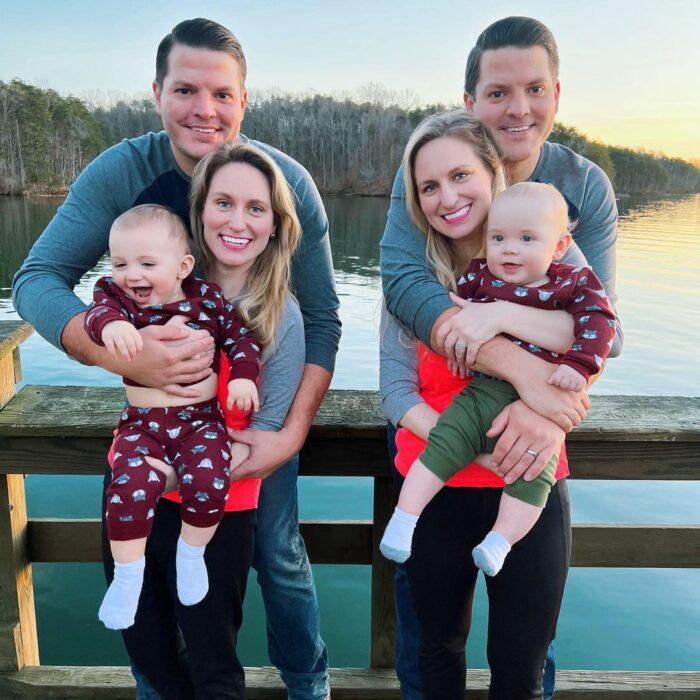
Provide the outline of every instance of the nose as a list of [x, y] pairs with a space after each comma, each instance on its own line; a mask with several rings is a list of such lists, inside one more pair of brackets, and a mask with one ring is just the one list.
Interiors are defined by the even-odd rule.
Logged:
[[246, 229], [245, 216], [243, 210], [237, 207], [232, 209], [230, 214], [229, 223], [230, 228], [234, 231], [242, 231]]
[[215, 115], [214, 102], [211, 95], [206, 90], [201, 90], [197, 92], [194, 109], [194, 114], [198, 117], [208, 119]]
[[126, 277], [127, 281], [131, 282], [140, 280], [142, 276], [141, 271], [139, 267], [129, 267], [126, 273]]
[[449, 183], [440, 188], [440, 202], [442, 207], [449, 210], [455, 206], [459, 198], [459, 195]]
[[529, 102], [527, 97], [528, 96], [521, 92], [514, 92], [510, 97], [507, 110], [509, 115], [517, 118], [521, 118], [529, 112]]

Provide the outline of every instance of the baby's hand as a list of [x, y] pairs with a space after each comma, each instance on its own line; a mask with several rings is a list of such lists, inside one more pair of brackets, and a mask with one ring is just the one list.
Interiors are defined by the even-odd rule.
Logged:
[[584, 376], [569, 366], [564, 364], [559, 364], [550, 377], [548, 383], [565, 390], [575, 391], [579, 391], [585, 387], [587, 382]]
[[232, 472], [236, 469], [248, 458], [250, 451], [249, 445], [235, 441], [231, 446], [231, 460], [230, 467]]
[[102, 340], [106, 349], [115, 357], [119, 355], [130, 362], [143, 348], [143, 342], [140, 334], [134, 326], [128, 321], [114, 321], [105, 325], [102, 334]]
[[228, 410], [232, 410], [234, 405], [239, 409], [247, 413], [251, 411], [259, 411], [259, 401], [257, 388], [256, 384], [251, 379], [239, 378], [233, 380], [228, 383], [228, 393], [226, 405]]

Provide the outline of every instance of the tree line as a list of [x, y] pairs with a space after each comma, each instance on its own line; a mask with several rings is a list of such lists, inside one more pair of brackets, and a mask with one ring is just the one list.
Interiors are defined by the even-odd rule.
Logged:
[[[369, 85], [356, 99], [317, 95], [285, 95], [277, 93], [260, 93], [248, 106], [242, 131], [249, 137], [275, 146], [300, 162], [308, 169], [322, 193], [388, 194], [405, 145], [411, 132], [426, 115], [447, 108], [440, 104], [417, 107], [409, 105], [409, 96], [397, 95], [379, 85]], [[123, 139], [162, 129], [152, 98], [121, 99], [108, 106], [92, 104], [72, 96], [64, 97], [54, 91], [14, 80], [8, 83], [0, 82], [0, 193], [14, 194], [65, 190], [85, 165], [103, 150]], [[549, 140], [566, 145], [596, 163], [607, 173], [617, 191], [628, 193], [687, 193], [700, 191], [700, 168], [695, 164], [660, 154], [606, 145], [586, 137], [574, 128], [557, 124]]]

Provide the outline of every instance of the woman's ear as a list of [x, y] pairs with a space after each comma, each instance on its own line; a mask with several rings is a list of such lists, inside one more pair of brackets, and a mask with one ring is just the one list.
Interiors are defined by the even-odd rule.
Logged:
[[179, 269], [178, 274], [178, 279], [185, 279], [192, 271], [194, 267], [195, 261], [194, 256], [190, 254], [186, 254], [181, 260]]

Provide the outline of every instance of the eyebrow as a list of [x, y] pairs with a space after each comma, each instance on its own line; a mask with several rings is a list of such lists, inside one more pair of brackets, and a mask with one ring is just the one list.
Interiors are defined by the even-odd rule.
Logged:
[[[488, 90], [501, 89], [509, 87], [513, 83], [492, 82], [484, 85], [484, 90]], [[547, 79], [546, 77], [538, 77], [526, 83], [527, 86], [530, 86], [545, 83]]]

